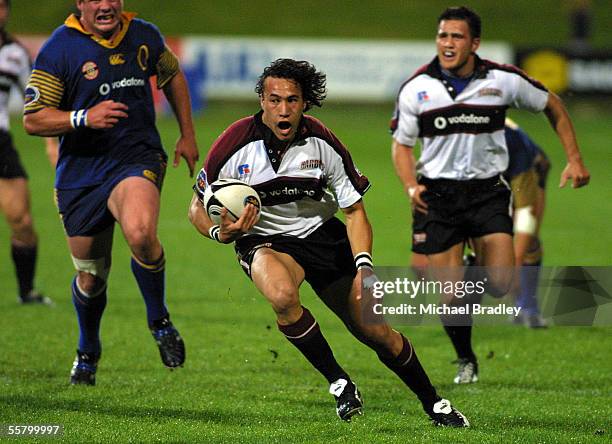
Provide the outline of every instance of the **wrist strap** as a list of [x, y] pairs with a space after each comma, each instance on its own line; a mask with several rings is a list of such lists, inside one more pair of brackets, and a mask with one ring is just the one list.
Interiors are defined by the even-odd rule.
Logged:
[[358, 270], [361, 268], [366, 267], [372, 269], [373, 267], [373, 263], [371, 254], [368, 252], [360, 252], [354, 256], [355, 265]]
[[70, 122], [71, 126], [75, 129], [85, 127], [87, 127], [88, 122], [87, 119], [87, 115], [88, 109], [80, 109], [82, 110], [70, 111]]
[[217, 241], [218, 242], [222, 243], [220, 239], [220, 226], [218, 225], [213, 225], [208, 231], [210, 238]]

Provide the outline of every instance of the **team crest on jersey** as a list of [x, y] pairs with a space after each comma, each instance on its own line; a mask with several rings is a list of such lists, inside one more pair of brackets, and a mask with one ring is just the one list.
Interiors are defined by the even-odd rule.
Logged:
[[300, 164], [300, 168], [301, 170], [310, 169], [319, 169], [323, 170], [324, 166], [323, 162], [319, 159], [308, 159], [310, 160], [302, 161]]
[[502, 92], [500, 89], [494, 88], [483, 88], [478, 91], [478, 96], [493, 96], [502, 97]]
[[34, 86], [30, 85], [27, 85], [24, 94], [24, 98], [25, 106], [27, 106], [33, 103], [37, 102], [40, 97], [40, 92], [38, 88]]
[[124, 54], [120, 53], [116, 54], [112, 54], [110, 57], [109, 55], [109, 61], [111, 65], [120, 65], [125, 63], [125, 61]]
[[148, 46], [146, 45], [141, 45], [138, 49], [137, 58], [137, 62], [140, 68], [144, 71], [146, 71], [148, 66], [149, 52]]
[[82, 68], [82, 72], [84, 76], [87, 80], [93, 80], [97, 78], [99, 74], [99, 70], [98, 67], [95, 62], [91, 61], [88, 61], [83, 64]]
[[419, 103], [420, 103], [430, 100], [426, 91], [422, 91], [417, 93], [417, 99]]
[[198, 174], [196, 180], [196, 182], [193, 188], [194, 190], [197, 194], [200, 201], [203, 201], [204, 194], [207, 186], [207, 182], [206, 173], [203, 168], [201, 169]]

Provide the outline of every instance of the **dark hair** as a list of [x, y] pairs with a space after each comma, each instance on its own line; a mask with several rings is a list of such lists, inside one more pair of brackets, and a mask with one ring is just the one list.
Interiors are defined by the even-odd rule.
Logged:
[[479, 15], [469, 8], [464, 6], [458, 7], [449, 7], [438, 17], [438, 25], [443, 20], [461, 20], [466, 21], [469, 27], [472, 38], [480, 38], [481, 34], [481, 19]]
[[265, 68], [263, 72], [259, 78], [254, 91], [261, 97], [263, 96], [265, 79], [269, 77], [293, 80], [300, 85], [303, 97], [306, 104], [305, 110], [309, 109], [313, 106], [321, 107], [323, 101], [326, 97], [326, 75], [316, 69], [313, 65], [306, 61], [298, 61], [291, 59], [279, 58], [269, 66]]

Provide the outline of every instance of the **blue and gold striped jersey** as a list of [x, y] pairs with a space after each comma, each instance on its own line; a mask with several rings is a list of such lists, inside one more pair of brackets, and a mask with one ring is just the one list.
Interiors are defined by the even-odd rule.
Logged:
[[60, 152], [56, 176], [56, 189], [73, 189], [99, 184], [120, 165], [133, 163], [165, 155], [155, 124], [155, 112], [149, 78], [157, 75], [157, 88], [163, 88], [179, 70], [178, 60], [166, 45], [160, 31], [153, 24], [134, 18], [135, 14], [125, 12], [121, 18], [121, 30], [118, 36], [111, 41], [97, 37], [84, 30], [76, 16], [72, 15], [56, 30], [43, 46], [34, 64], [29, 83], [26, 89], [24, 113], [34, 113], [46, 107], [68, 111], [90, 108], [102, 101], [111, 100], [124, 103], [129, 107], [128, 118], [122, 119], [111, 129], [101, 130], [79, 128], [60, 137]]

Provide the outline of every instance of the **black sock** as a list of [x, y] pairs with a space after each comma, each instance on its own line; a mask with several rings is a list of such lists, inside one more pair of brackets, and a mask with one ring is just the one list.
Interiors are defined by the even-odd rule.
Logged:
[[456, 351], [458, 358], [465, 359], [476, 362], [476, 357], [472, 347], [471, 341], [472, 325], [444, 325], [444, 328], [452, 343]]
[[382, 363], [386, 365], [391, 370], [414, 392], [421, 402], [426, 411], [430, 411], [434, 403], [440, 399], [429, 379], [409, 341], [402, 335], [403, 347], [401, 353], [396, 357], [392, 357], [378, 352], [378, 356]]
[[330, 384], [338, 379], [343, 378], [349, 380], [347, 373], [343, 370], [337, 362], [329, 345], [321, 332], [318, 324], [307, 308], [303, 307], [303, 313], [299, 320], [290, 325], [278, 325], [279, 329], [285, 336], [306, 358], [328, 381]]
[[11, 248], [12, 258], [14, 263], [19, 287], [19, 294], [21, 298], [25, 297], [33, 290], [33, 283], [37, 254], [37, 246], [18, 246], [12, 243]]

